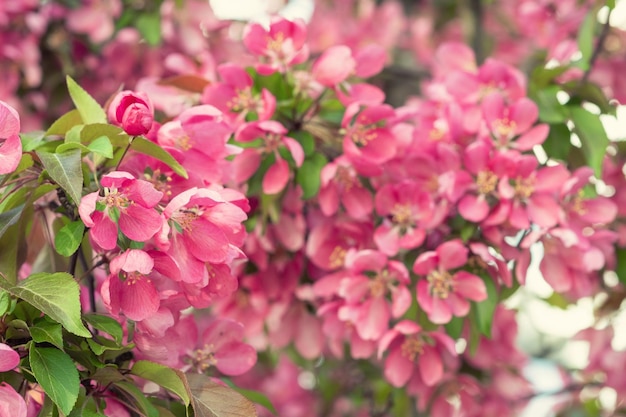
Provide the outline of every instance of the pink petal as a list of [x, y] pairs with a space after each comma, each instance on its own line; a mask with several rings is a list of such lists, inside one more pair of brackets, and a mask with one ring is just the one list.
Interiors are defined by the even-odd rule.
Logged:
[[418, 358], [418, 366], [421, 378], [427, 386], [433, 386], [443, 378], [443, 364], [440, 356], [434, 348], [429, 346], [425, 346], [423, 354]]
[[221, 228], [201, 217], [193, 221], [191, 231], [183, 234], [183, 240], [187, 249], [194, 257], [203, 262], [219, 263], [224, 262], [228, 253], [228, 241], [224, 233]]
[[511, 110], [511, 114], [510, 119], [517, 124], [516, 125], [515, 134], [517, 135], [528, 130], [536, 121], [539, 113], [537, 105], [531, 100], [525, 97], [523, 97], [516, 101], [510, 110]]
[[356, 329], [359, 334], [359, 336], [365, 340], [378, 340], [388, 328], [390, 316], [390, 310], [386, 300], [382, 297], [372, 298], [370, 303], [367, 303], [362, 306], [363, 307], [365, 315], [358, 320]]
[[541, 124], [534, 127], [525, 133], [516, 140], [514, 144], [515, 148], [521, 151], [531, 150], [535, 145], [539, 145], [543, 143], [547, 137], [549, 133], [549, 125], [545, 124]]
[[486, 218], [489, 213], [490, 207], [483, 195], [476, 195], [470, 193], [462, 197], [458, 205], [459, 214], [468, 221], [476, 222], [480, 222]]
[[454, 291], [466, 298], [475, 301], [484, 301], [487, 297], [487, 293], [485, 285], [482, 279], [479, 277], [466, 271], [459, 271], [454, 276]]
[[208, 345], [212, 345], [215, 352], [222, 350], [226, 346], [230, 346], [234, 343], [241, 342], [244, 336], [244, 328], [242, 324], [234, 320], [219, 318], [212, 321], [204, 331], [202, 335], [202, 343]]
[[105, 216], [100, 212], [96, 212], [93, 214], [94, 224], [90, 231], [90, 235], [94, 242], [101, 248], [107, 250], [112, 250], [116, 248], [117, 244], [118, 230], [117, 226], [109, 217]]
[[4, 381], [0, 386], [0, 417], [27, 417], [27, 407], [23, 397], [18, 393], [9, 385]]
[[439, 257], [436, 251], [429, 251], [423, 253], [419, 255], [415, 262], [413, 266], [413, 272], [419, 275], [427, 275], [436, 268], [439, 263]]
[[528, 201], [527, 208], [528, 216], [533, 222], [542, 227], [551, 227], [556, 225], [561, 215], [561, 207], [553, 196], [545, 194], [533, 194]]
[[285, 145], [289, 150], [294, 160], [297, 167], [299, 167], [302, 165], [304, 158], [304, 152], [302, 147], [299, 142], [292, 138], [286, 136], [281, 139]]
[[163, 219], [156, 210], [145, 208], [137, 204], [131, 204], [121, 212], [119, 220], [119, 225], [122, 232], [126, 236], [132, 240], [142, 242], [146, 241], [153, 237], [156, 233], [160, 231], [162, 227]]
[[439, 264], [443, 270], [450, 270], [464, 266], [467, 262], [468, 254], [468, 249], [458, 238], [444, 243], [439, 246], [436, 251], [439, 256]]
[[9, 137], [0, 146], [0, 174], [7, 174], [13, 172], [17, 167], [21, 159], [22, 153], [22, 147], [20, 138], [17, 134]]
[[3, 343], [0, 343], [0, 372], [6, 372], [12, 370], [18, 366], [20, 361], [20, 357], [18, 353], [9, 346]]
[[329, 48], [321, 55], [313, 65], [311, 71], [314, 79], [321, 84], [327, 87], [331, 87], [345, 80], [355, 69], [356, 63], [352, 56], [352, 52], [349, 47], [342, 45], [337, 45]]
[[237, 183], [241, 183], [247, 180], [255, 173], [261, 162], [261, 156], [258, 150], [251, 148], [247, 148], [241, 154], [236, 155], [231, 165], [234, 179]]
[[257, 354], [255, 349], [250, 345], [239, 342], [235, 342], [224, 346], [219, 351], [215, 353], [216, 365], [217, 369], [224, 374], [234, 376], [243, 374], [250, 370], [255, 364], [257, 360]]
[[263, 192], [266, 194], [276, 194], [283, 190], [289, 181], [290, 172], [288, 163], [281, 158], [277, 158], [276, 162], [269, 168], [264, 177], [262, 183]]
[[21, 128], [19, 115], [15, 109], [7, 103], [1, 100], [0, 101], [0, 139], [8, 139], [9, 137], [16, 136], [19, 134]]
[[387, 55], [386, 51], [382, 46], [372, 43], [360, 48], [354, 57], [356, 63], [356, 67], [355, 71], [357, 76], [363, 78], [367, 78], [377, 74], [383, 69], [387, 59]]
[[385, 378], [395, 387], [402, 387], [408, 382], [412, 375], [414, 370], [414, 363], [402, 354], [400, 347], [399, 346], [391, 350], [391, 351], [385, 362], [384, 371]]
[[136, 278], [130, 277], [122, 284], [120, 302], [120, 310], [130, 319], [136, 321], [140, 321], [150, 317], [158, 311], [160, 303], [159, 293], [149, 279], [145, 276], [141, 276]]
[[575, 277], [562, 259], [556, 256], [545, 256], [545, 254], [540, 264], [540, 270], [545, 280], [555, 291], [560, 293], [569, 291], [572, 287]]
[[315, 317], [303, 311], [298, 322], [296, 332], [294, 344], [297, 350], [304, 358], [309, 359], [318, 358], [322, 351], [324, 344], [324, 338], [320, 321]]

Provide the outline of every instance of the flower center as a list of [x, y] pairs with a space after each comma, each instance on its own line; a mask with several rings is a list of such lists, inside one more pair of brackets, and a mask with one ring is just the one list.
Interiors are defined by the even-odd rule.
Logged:
[[346, 250], [342, 247], [340, 246], [336, 246], [333, 250], [329, 257], [329, 263], [330, 267], [334, 269], [343, 266], [346, 254]]
[[197, 368], [198, 372], [204, 373], [207, 369], [217, 364], [217, 360], [214, 355], [214, 344], [205, 344], [202, 349], [198, 349], [194, 351], [191, 358], [194, 366]]
[[177, 147], [183, 151], [187, 151], [192, 148], [193, 144], [189, 136], [185, 135], [186, 136], [178, 137], [175, 141], [175, 143]]
[[391, 212], [392, 216], [392, 222], [404, 228], [412, 227], [413, 223], [413, 214], [411, 208], [408, 204], [395, 204]]
[[433, 296], [443, 299], [447, 298], [453, 287], [453, 282], [452, 275], [446, 271], [435, 270], [428, 274], [427, 279], [429, 286], [430, 291]]
[[105, 198], [104, 196], [105, 203], [108, 208], [114, 207], [121, 208], [125, 208], [129, 206], [131, 202], [126, 196], [120, 193], [116, 190], [113, 191], [105, 189]]
[[373, 131], [366, 126], [360, 124], [355, 126], [351, 130], [349, 134], [350, 139], [356, 144], [360, 146], [365, 146], [371, 141], [376, 139], [378, 135], [375, 131]]
[[238, 112], [246, 110], [254, 110], [256, 104], [254, 99], [251, 93], [250, 87], [246, 87], [241, 90], [236, 90], [236, 95], [230, 100], [226, 103], [230, 110], [234, 112]]
[[504, 118], [496, 120], [493, 125], [494, 132], [499, 138], [504, 139], [508, 139], [514, 136], [515, 131], [517, 127], [517, 125], [515, 121], [508, 119], [508, 117], [504, 117]]
[[571, 206], [571, 210], [575, 213], [582, 216], [586, 214], [587, 210], [584, 205], [584, 201], [583, 192], [581, 189], [576, 196], [572, 199]]
[[401, 346], [401, 354], [405, 357], [411, 361], [415, 361], [424, 351], [424, 342], [420, 339], [415, 336], [408, 336], [404, 341]]
[[484, 195], [488, 194], [492, 192], [496, 189], [498, 178], [494, 172], [488, 171], [480, 171], [477, 176], [476, 181], [479, 193]]
[[130, 286], [135, 284], [139, 281], [145, 279], [146, 279], [148, 283], [151, 283], [150, 279], [146, 276], [136, 271], [134, 272], [127, 273], [126, 279], [125, 281], [126, 285]]
[[385, 269], [376, 275], [369, 283], [370, 295], [373, 297], [380, 297], [384, 296], [387, 290], [389, 282], [391, 277], [388, 270]]
[[268, 37], [267, 42], [267, 49], [272, 52], [276, 54], [280, 54], [281, 53], [283, 48], [283, 44], [285, 40], [285, 36], [282, 32], [278, 32], [274, 37]]
[[534, 185], [535, 181], [534, 177], [530, 177], [526, 178], [518, 177], [515, 181], [514, 190], [517, 197], [521, 199], [526, 199], [530, 197], [534, 191]]
[[348, 191], [354, 186], [358, 187], [360, 184], [355, 177], [349, 168], [342, 166], [338, 166], [335, 176], [335, 182], [340, 186], [346, 191]]
[[193, 222], [200, 216], [199, 210], [196, 208], [189, 209], [181, 209], [173, 218], [175, 221], [183, 230], [188, 232], [192, 230], [193, 226]]

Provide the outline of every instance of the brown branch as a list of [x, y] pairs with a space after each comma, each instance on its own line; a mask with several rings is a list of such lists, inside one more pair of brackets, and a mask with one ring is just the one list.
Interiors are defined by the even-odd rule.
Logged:
[[607, 38], [610, 31], [610, 19], [612, 11], [610, 9], [607, 15], [606, 21], [603, 25], [601, 33], [598, 39], [595, 47], [589, 60], [588, 67], [583, 76], [581, 80], [581, 84], [585, 84], [588, 80], [595, 64], [598, 59], [600, 54], [604, 48], [604, 44]]

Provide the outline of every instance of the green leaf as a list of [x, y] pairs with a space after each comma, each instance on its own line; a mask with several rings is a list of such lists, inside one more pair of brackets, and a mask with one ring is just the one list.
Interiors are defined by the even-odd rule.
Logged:
[[131, 148], [136, 151], [150, 156], [168, 165], [176, 173], [186, 179], [188, 178], [186, 170], [169, 153], [157, 144], [139, 136], [132, 141]]
[[78, 148], [61, 153], [51, 153], [40, 151], [36, 152], [50, 176], [57, 184], [63, 188], [71, 199], [78, 205], [82, 197], [82, 185], [83, 183], [81, 165], [81, 152]]
[[160, 13], [157, 8], [157, 11], [150, 13], [142, 13], [138, 18], [136, 22], [137, 29], [149, 45], [154, 46], [158, 46], [161, 42], [161, 22]]
[[297, 131], [295, 132], [290, 132], [289, 136], [297, 140], [301, 145], [303, 149], [305, 156], [311, 156], [315, 150], [315, 140], [313, 136], [310, 132], [304, 131]]
[[595, 176], [599, 178], [601, 177], [603, 159], [605, 155], [609, 140], [603, 125], [598, 116], [581, 107], [571, 107], [570, 110], [571, 119], [574, 124], [574, 130], [578, 135], [582, 144], [582, 151], [586, 159], [587, 165], [594, 169]]
[[326, 158], [320, 153], [316, 153], [310, 158], [306, 159], [296, 173], [296, 182], [301, 185], [303, 192], [303, 199], [310, 199], [318, 193], [321, 183], [320, 175], [321, 171], [327, 162]]
[[539, 111], [539, 120], [548, 123], [561, 123], [566, 121], [567, 117], [567, 113], [564, 106], [557, 100], [557, 94], [562, 90], [556, 86], [551, 86], [532, 92], [529, 97], [537, 104]]
[[163, 365], [144, 360], [138, 360], [133, 366], [131, 370], [131, 374], [153, 382], [179, 396], [186, 406], [190, 404], [190, 393], [185, 385], [184, 375], [179, 371]]
[[569, 153], [572, 148], [571, 141], [570, 142], [571, 132], [565, 123], [551, 124], [549, 134], [542, 146], [549, 158], [557, 159], [563, 161], [567, 161]]
[[106, 136], [100, 136], [88, 145], [88, 149], [92, 152], [96, 154], [100, 155], [106, 158], [113, 159], [113, 148], [110, 139]]
[[119, 388], [121, 396], [126, 397], [130, 401], [134, 403], [145, 416], [150, 417], [159, 417], [159, 413], [157, 409], [150, 403], [146, 397], [137, 386], [133, 383], [125, 382], [126, 381], [115, 382], [114, 387]]
[[615, 271], [619, 280], [622, 284], [626, 285], [626, 248], [616, 247], [615, 252], [617, 263]]
[[0, 290], [0, 316], [3, 315], [11, 310], [11, 299], [9, 293], [3, 290]]
[[95, 329], [106, 333], [112, 336], [115, 341], [119, 344], [122, 344], [123, 334], [122, 327], [119, 322], [111, 317], [98, 314], [84, 314], [83, 319]]
[[80, 135], [80, 142], [88, 146], [93, 142], [104, 136], [109, 138], [112, 145], [119, 148], [125, 148], [129, 143], [130, 138], [120, 127], [104, 123], [96, 123], [85, 125], [81, 128]]
[[72, 127], [83, 124], [84, 122], [78, 110], [74, 109], [65, 114], [55, 121], [45, 133], [46, 136], [55, 135], [64, 136]]
[[192, 406], [196, 417], [249, 417], [258, 416], [254, 404], [239, 393], [231, 388], [219, 384], [210, 380], [206, 375], [195, 374], [186, 375], [192, 396]]
[[456, 339], [460, 337], [463, 331], [464, 319], [460, 317], [453, 317], [450, 322], [445, 325], [446, 332], [451, 338]]
[[499, 300], [497, 291], [492, 279], [488, 275], [481, 277], [486, 287], [488, 296], [484, 301], [474, 303], [473, 307], [475, 311], [475, 324], [480, 332], [486, 336], [491, 338], [491, 332], [493, 317]]
[[580, 66], [583, 70], [587, 70], [589, 66], [589, 61], [593, 53], [594, 43], [594, 33], [597, 22], [597, 10], [593, 7], [585, 18], [581, 27], [580, 28], [577, 39], [579, 49], [582, 55]]
[[83, 239], [83, 235], [85, 230], [85, 226], [83, 222], [79, 220], [70, 223], [62, 227], [57, 233], [55, 237], [55, 250], [61, 255], [68, 257], [75, 253], [78, 249]]
[[70, 332], [78, 336], [90, 338], [91, 334], [84, 326], [81, 321], [81, 309], [79, 295], [79, 287], [70, 274], [62, 273], [39, 273], [30, 275], [27, 279], [20, 281], [18, 285], [14, 286], [4, 279], [0, 277], [0, 287], [16, 297], [20, 298], [29, 303], [54, 320], [60, 323]]
[[29, 358], [31, 369], [35, 377], [45, 392], [66, 416], [71, 412], [78, 397], [79, 389], [79, 375], [73, 360], [65, 353], [55, 348], [40, 348], [32, 345], [29, 354]]
[[19, 206], [0, 214], [0, 237], [2, 237], [9, 227], [13, 225], [18, 221], [22, 214], [24, 208], [23, 204]]
[[44, 318], [38, 320], [34, 325], [29, 328], [29, 331], [33, 340], [38, 343], [42, 343], [47, 342], [52, 344], [62, 350], [64, 349], [63, 345], [62, 326], [58, 323], [47, 320]]
[[44, 132], [38, 131], [34, 131], [36, 132], [20, 133], [23, 152], [29, 152], [39, 147], [42, 143], [45, 137]]
[[105, 112], [101, 106], [80, 86], [69, 76], [66, 76], [66, 80], [70, 96], [78, 111], [83, 122], [87, 124], [94, 123], [106, 123], [107, 118]]
[[273, 414], [277, 416], [278, 412], [267, 396], [262, 393], [258, 391], [245, 389], [239, 387], [233, 386], [231, 388], [238, 392], [246, 398], [254, 403], [262, 406]]

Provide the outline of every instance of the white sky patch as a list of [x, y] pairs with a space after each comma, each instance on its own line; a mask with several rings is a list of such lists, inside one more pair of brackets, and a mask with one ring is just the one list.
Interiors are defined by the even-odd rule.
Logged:
[[314, 9], [314, 0], [212, 0], [208, 0], [215, 14], [219, 19], [226, 20], [232, 20], [255, 21], [267, 23], [271, 13], [277, 10], [279, 14], [289, 19], [294, 19], [299, 18], [308, 22], [312, 17]]

